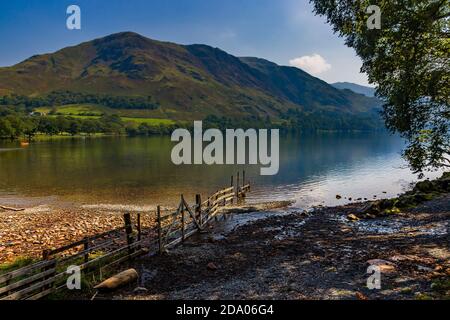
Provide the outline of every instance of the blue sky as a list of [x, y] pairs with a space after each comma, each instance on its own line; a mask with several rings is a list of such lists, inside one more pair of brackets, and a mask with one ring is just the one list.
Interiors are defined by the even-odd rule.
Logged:
[[[236, 56], [254, 56], [264, 58], [282, 65], [293, 65], [301, 68], [328, 82], [347, 81], [367, 85], [367, 77], [359, 72], [361, 62], [352, 49], [346, 47], [343, 40], [337, 37], [326, 23], [324, 18], [314, 16], [309, 0], [70, 0], [0, 0], [0, 66], [10, 66], [35, 54], [52, 52], [67, 46], [122, 31], [133, 31], [154, 39], [176, 42], [182, 44], [202, 43], [218, 47]], [[66, 27], [67, 7], [73, 4], [81, 7], [82, 29], [69, 31]]]

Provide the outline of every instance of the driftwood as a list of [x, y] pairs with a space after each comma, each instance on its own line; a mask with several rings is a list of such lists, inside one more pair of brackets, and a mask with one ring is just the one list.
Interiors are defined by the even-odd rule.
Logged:
[[134, 269], [129, 269], [114, 276], [106, 280], [98, 285], [94, 287], [94, 289], [108, 291], [112, 291], [118, 289], [118, 288], [131, 283], [137, 280], [138, 278], [138, 274], [136, 270]]
[[9, 211], [14, 211], [16, 212], [23, 211], [26, 209], [24, 208], [15, 208], [3, 206], [0, 205], [0, 209], [1, 209]]

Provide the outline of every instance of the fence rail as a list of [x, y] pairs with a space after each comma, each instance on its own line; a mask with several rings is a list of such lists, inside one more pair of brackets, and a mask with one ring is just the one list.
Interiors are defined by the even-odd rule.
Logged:
[[237, 183], [235, 187], [231, 176], [231, 186], [220, 190], [211, 195], [202, 203], [200, 194], [195, 196], [195, 204], [189, 205], [182, 194], [177, 210], [173, 212], [163, 212], [160, 206], [157, 207], [156, 216], [156, 224], [149, 231], [150, 236], [142, 238], [141, 213], [136, 214], [133, 218], [129, 213], [124, 214], [124, 226], [99, 234], [91, 236], [59, 248], [43, 250], [42, 260], [31, 265], [0, 275], [0, 300], [33, 300], [40, 299], [66, 287], [66, 281], [70, 275], [67, 271], [69, 266], [75, 266], [85, 273], [98, 271], [102, 274], [103, 270], [112, 266], [120, 264], [146, 253], [163, 253], [184, 241], [196, 233], [201, 231], [214, 219], [218, 220], [224, 214], [222, 209], [231, 204], [242, 201], [250, 190], [250, 184], [245, 184], [245, 170], [242, 175], [242, 186], [239, 185], [239, 172], [237, 176]]

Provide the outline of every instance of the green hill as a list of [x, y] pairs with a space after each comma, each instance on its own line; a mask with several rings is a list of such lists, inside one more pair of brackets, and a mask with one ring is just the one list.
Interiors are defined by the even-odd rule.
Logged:
[[339, 82], [337, 83], [333, 83], [332, 86], [339, 89], [344, 90], [346, 89], [366, 96], [369, 97], [375, 97], [375, 88], [360, 85], [352, 83], [346, 82]]
[[[123, 109], [129, 109], [130, 115], [138, 109], [150, 118], [164, 118], [174, 120], [193, 120], [225, 118], [235, 120], [260, 118], [283, 124], [289, 123], [300, 125], [302, 117], [314, 120], [316, 129], [337, 129], [342, 124], [347, 129], [381, 126], [377, 112], [379, 105], [378, 100], [336, 88], [296, 68], [280, 66], [268, 61], [256, 58], [237, 58], [219, 49], [204, 45], [182, 45], [152, 40], [131, 32], [124, 32], [65, 48], [54, 53], [34, 56], [12, 67], [0, 68], [0, 95], [23, 95], [41, 102], [39, 106], [56, 92], [67, 92], [62, 104], [97, 104], [122, 111], [121, 116], [127, 116]], [[133, 99], [131, 104], [126, 108], [127, 99]]]

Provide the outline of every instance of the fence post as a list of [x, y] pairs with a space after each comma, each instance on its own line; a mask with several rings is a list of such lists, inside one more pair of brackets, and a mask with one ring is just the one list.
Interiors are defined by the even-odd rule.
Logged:
[[42, 256], [43, 260], [49, 260], [50, 254], [50, 250], [48, 249], [44, 249], [46, 250], [43, 250]]
[[184, 197], [185, 196], [181, 195], [181, 209], [182, 227], [182, 241], [184, 242], [186, 238], [185, 235], [185, 214], [184, 201], [185, 203]]
[[134, 249], [129, 246], [131, 246], [133, 242], [133, 238], [132, 233], [133, 232], [132, 227], [131, 216], [129, 213], [125, 213], [124, 216], [125, 229], [126, 233], [127, 243], [129, 247], [129, 254], [132, 254], [134, 251]]
[[[231, 178], [231, 182], [230, 187], [232, 187], [233, 188], [233, 192], [234, 192], [234, 177], [232, 174]], [[234, 199], [232, 199], [231, 201], [232, 205], [234, 203]]]
[[[84, 251], [90, 250], [89, 249], [89, 239], [87, 236], [84, 240]], [[89, 260], [89, 252], [86, 252], [84, 256], [84, 261], [86, 264]]]
[[137, 215], [137, 223], [138, 241], [141, 241], [142, 236], [141, 229], [141, 215], [139, 212]]
[[157, 211], [158, 229], [158, 237], [159, 249], [159, 253], [162, 254], [163, 252], [162, 234], [161, 216], [161, 210], [160, 206], [157, 206]]
[[196, 214], [198, 221], [198, 223], [201, 227], [203, 223], [201, 205], [201, 196], [202, 195], [198, 194], [196, 196]]
[[247, 185], [246, 184], [245, 182], [246, 178], [245, 180], [246, 176], [246, 173], [244, 169], [243, 172], [243, 177], [242, 178], [243, 182], [243, 186]]
[[[43, 260], [47, 261], [50, 260], [50, 254], [51, 250], [47, 249], [44, 249], [42, 255]], [[42, 272], [48, 271], [49, 270], [53, 268], [55, 268], [55, 275], [56, 273], [56, 259], [54, 263], [43, 268], [42, 267]], [[55, 284], [53, 283], [42, 287], [41, 291], [44, 291], [50, 289]], [[43, 278], [43, 281], [50, 279], [53, 275], [53, 274]]]

